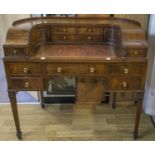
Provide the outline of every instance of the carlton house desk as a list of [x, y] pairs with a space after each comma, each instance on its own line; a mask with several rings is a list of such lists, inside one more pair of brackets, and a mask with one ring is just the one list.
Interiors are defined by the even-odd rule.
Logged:
[[131, 20], [111, 17], [98, 17], [94, 18], [90, 17], [36, 17], [15, 21], [9, 29], [7, 34], [6, 41], [4, 45], [4, 62], [8, 85], [8, 93], [10, 100], [14, 119], [18, 138], [22, 139], [22, 132], [21, 132], [16, 99], [16, 91], [47, 91], [49, 85], [52, 85], [52, 77], [69, 76], [75, 77], [76, 81], [76, 104], [83, 104], [87, 103], [96, 104], [100, 104], [105, 92], [113, 93], [113, 107], [115, 107], [115, 98], [117, 92], [135, 92], [136, 110], [135, 125], [133, 135], [134, 139], [138, 138], [138, 130], [143, 99], [147, 64], [148, 61], [146, 57], [147, 53], [147, 49], [146, 34], [139, 23]]

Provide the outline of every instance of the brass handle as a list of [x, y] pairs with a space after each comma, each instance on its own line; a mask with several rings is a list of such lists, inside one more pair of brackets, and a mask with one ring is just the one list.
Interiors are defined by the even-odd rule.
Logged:
[[16, 54], [18, 52], [15, 50], [13, 50], [13, 53]]
[[88, 39], [89, 40], [93, 39], [89, 36]]
[[123, 88], [126, 88], [127, 87], [127, 83], [125, 82], [122, 83]]
[[64, 36], [63, 39], [66, 40], [66, 36]]
[[66, 28], [64, 28], [63, 31], [66, 32], [67, 32]]
[[128, 68], [124, 68], [124, 74], [128, 74], [129, 71]]
[[29, 69], [30, 68], [25, 67], [24, 69], [23, 67], [23, 73], [28, 73]]
[[89, 27], [88, 32], [92, 32], [92, 29], [90, 28]]
[[136, 51], [135, 49], [134, 54], [137, 55], [138, 53], [137, 49]]
[[62, 68], [60, 67], [58, 67], [57, 70], [58, 73], [61, 73], [62, 72]]
[[29, 88], [30, 84], [29, 82], [25, 82], [25, 88]]
[[95, 72], [95, 68], [93, 67], [90, 68], [90, 73], [94, 73]]

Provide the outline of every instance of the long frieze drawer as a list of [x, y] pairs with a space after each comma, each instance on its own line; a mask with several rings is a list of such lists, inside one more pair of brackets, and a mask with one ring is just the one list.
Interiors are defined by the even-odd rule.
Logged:
[[77, 39], [78, 37], [78, 41], [89, 41], [87, 42], [96, 41], [102, 41], [102, 39], [103, 39], [101, 35], [91, 35], [87, 34], [89, 35], [78, 35]]
[[146, 57], [147, 55], [147, 48], [137, 48], [139, 49], [133, 48], [128, 48], [130, 49], [125, 49], [126, 53], [126, 57]]
[[50, 64], [46, 64], [45, 70], [46, 74], [51, 74], [49, 75], [56, 74], [78, 74], [79, 68], [78, 70], [78, 65], [69, 63], [65, 64], [66, 63], [48, 63]]
[[87, 34], [85, 33], [92, 34], [101, 34], [102, 30], [101, 28], [97, 27], [96, 28], [92, 27], [79, 27], [79, 33], [82, 34]]
[[52, 30], [53, 33], [75, 33], [76, 32], [76, 28], [74, 27], [61, 26], [63, 27], [60, 26], [56, 26], [58, 27], [53, 27]]
[[42, 78], [11, 78], [10, 81], [9, 89], [14, 89], [19, 90], [17, 89], [22, 90], [42, 90], [43, 88], [43, 82]]
[[41, 68], [40, 64], [34, 63], [29, 63], [21, 62], [19, 63], [7, 63], [9, 71], [11, 75], [16, 75], [14, 76], [19, 75], [32, 75], [32, 74], [34, 75], [41, 74]]
[[121, 90], [143, 90], [144, 88], [144, 83], [142, 78], [140, 77], [130, 77], [126, 78], [122, 77], [111, 77], [108, 81], [108, 89], [111, 90], [115, 90], [113, 91], [118, 90], [118, 91]]
[[48, 63], [50, 64], [46, 64], [46, 74], [51, 74], [49, 75], [56, 74], [79, 74], [94, 75], [99, 74], [97, 75], [102, 75], [106, 74], [107, 70], [107, 68], [105, 64], [93, 64], [95, 63], [89, 64], [82, 63], [76, 64], [68, 63], [64, 64], [66, 63], [52, 63], [54, 64]]
[[53, 34], [52, 36], [52, 40], [55, 41], [64, 41], [62, 42], [67, 41], [75, 41], [76, 37], [75, 35], [71, 35], [65, 34], [67, 35], [63, 34]]
[[110, 74], [113, 75], [119, 74], [128, 75], [128, 74], [131, 75], [137, 75], [141, 74], [139, 75], [145, 74], [146, 70], [146, 64], [144, 63], [134, 63], [130, 62], [132, 63], [122, 63], [118, 64], [116, 63], [110, 64]]
[[23, 57], [27, 56], [26, 48], [13, 48], [9, 47], [11, 48], [4, 48], [4, 52], [5, 56], [18, 57]]

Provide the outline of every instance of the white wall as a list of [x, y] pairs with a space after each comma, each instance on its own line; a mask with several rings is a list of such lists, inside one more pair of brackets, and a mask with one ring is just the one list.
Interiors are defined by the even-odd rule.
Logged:
[[144, 98], [144, 102], [143, 106], [145, 113], [146, 113], [152, 116], [155, 116], [155, 14], [151, 15], [150, 19], [148, 35], [148, 42], [149, 48], [148, 55], [149, 61], [148, 66], [148, 70], [146, 84], [146, 90]]
[[30, 14], [0, 14], [0, 49], [1, 49], [0, 51], [2, 52], [2, 45], [4, 42], [6, 38], [6, 34], [8, 29], [11, 25], [13, 21], [18, 20], [24, 18], [29, 18], [30, 16]]

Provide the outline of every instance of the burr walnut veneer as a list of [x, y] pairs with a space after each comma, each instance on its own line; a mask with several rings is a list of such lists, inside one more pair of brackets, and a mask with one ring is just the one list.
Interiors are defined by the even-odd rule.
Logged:
[[71, 76], [76, 78], [76, 104], [99, 104], [104, 96], [105, 92], [109, 92], [113, 93], [113, 107], [115, 107], [116, 92], [135, 92], [135, 99], [137, 103], [134, 133], [134, 138], [138, 138], [138, 128], [143, 98], [147, 61], [147, 48], [146, 35], [140, 24], [138, 22], [119, 18], [108, 18], [98, 17], [94, 18], [78, 17], [51, 17], [47, 18], [35, 18], [25, 19], [14, 22], [8, 31], [6, 41], [4, 45], [4, 55], [5, 53], [4, 61], [8, 84], [8, 92], [10, 99], [18, 137], [21, 138], [21, 132], [18, 114], [16, 98], [16, 92], [21, 90], [28, 91], [46, 91], [52, 82], [52, 77], [67, 76]]

